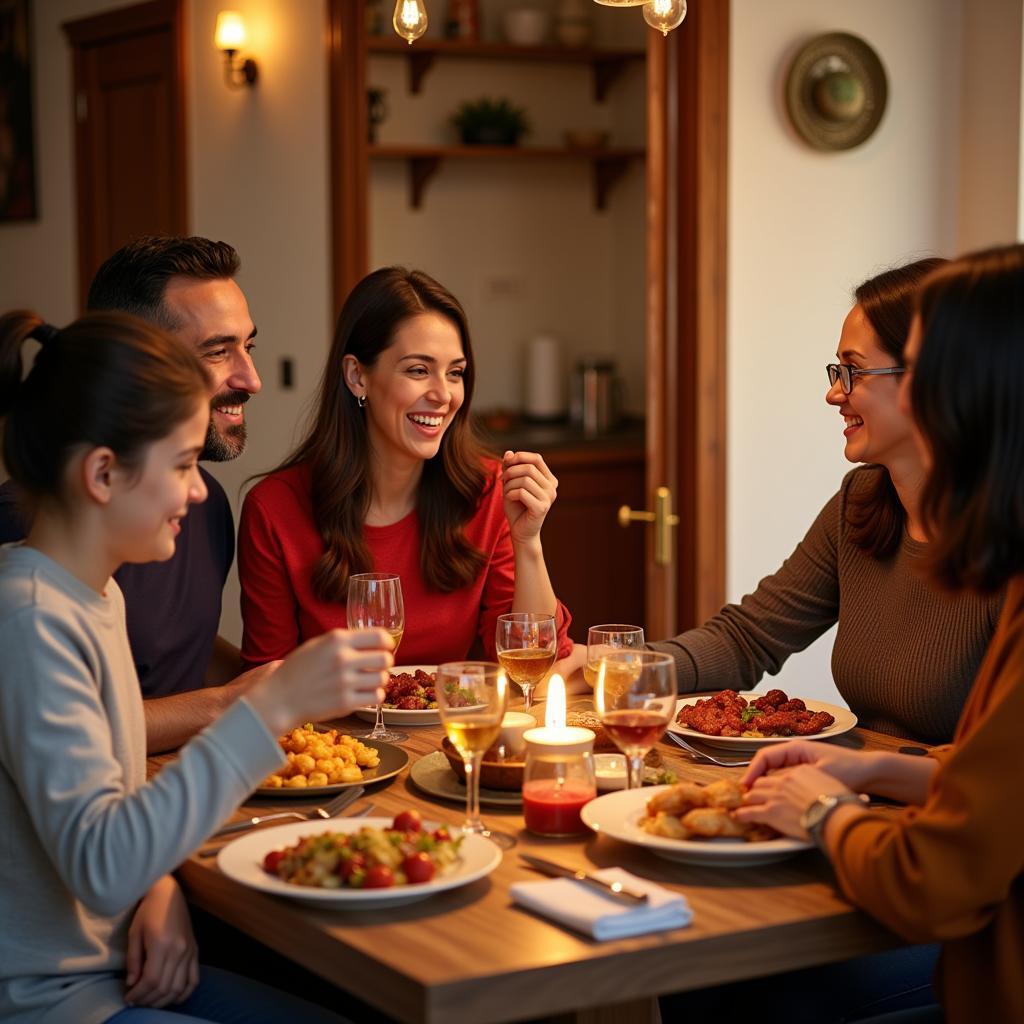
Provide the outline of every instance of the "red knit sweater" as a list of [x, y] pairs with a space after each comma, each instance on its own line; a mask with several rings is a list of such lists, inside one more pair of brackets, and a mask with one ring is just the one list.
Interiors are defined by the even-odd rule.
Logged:
[[[238, 548], [244, 628], [242, 654], [248, 667], [285, 656], [302, 642], [334, 627], [346, 627], [346, 609], [343, 603], [324, 602], [314, 595], [311, 585], [312, 570], [325, 549], [313, 519], [309, 469], [301, 465], [272, 474], [253, 487], [244, 501], [239, 529]], [[495, 632], [498, 615], [512, 610], [514, 591], [514, 558], [508, 523], [504, 514], [499, 466], [488, 462], [494, 478], [464, 532], [468, 540], [488, 557], [484, 569], [470, 585], [446, 594], [429, 591], [420, 570], [420, 528], [416, 511], [386, 527], [363, 527], [375, 571], [392, 572], [401, 577], [406, 623], [398, 657], [401, 664], [435, 664], [467, 658], [478, 636], [487, 659], [495, 660]], [[571, 616], [560, 602], [556, 614], [560, 658], [572, 651], [567, 635]]]

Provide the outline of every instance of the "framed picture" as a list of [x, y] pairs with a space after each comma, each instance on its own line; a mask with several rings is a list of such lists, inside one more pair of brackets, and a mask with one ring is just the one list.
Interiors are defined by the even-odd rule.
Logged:
[[32, 86], [29, 20], [29, 0], [0, 0], [0, 222], [33, 220], [37, 215], [31, 85]]

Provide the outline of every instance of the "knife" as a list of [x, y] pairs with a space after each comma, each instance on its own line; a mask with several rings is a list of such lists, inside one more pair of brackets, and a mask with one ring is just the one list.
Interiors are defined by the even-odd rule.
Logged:
[[528, 866], [541, 873], [553, 877], [564, 877], [587, 883], [597, 888], [605, 895], [632, 904], [642, 904], [648, 901], [648, 894], [628, 888], [619, 882], [608, 882], [595, 875], [582, 871], [576, 871], [545, 859], [521, 852], [520, 857]]

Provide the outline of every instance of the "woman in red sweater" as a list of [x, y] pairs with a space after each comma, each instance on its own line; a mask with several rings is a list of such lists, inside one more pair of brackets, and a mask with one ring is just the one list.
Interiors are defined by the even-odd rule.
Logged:
[[[949, 747], [935, 749], [932, 757], [854, 752], [825, 743], [795, 742], [760, 751], [745, 776], [752, 789], [736, 817], [769, 824], [788, 835], [813, 838], [829, 857], [846, 897], [911, 942], [942, 941], [943, 947], [936, 987], [948, 1022], [1024, 1021], [1024, 821], [1021, 817], [1021, 725], [1024, 720], [1024, 407], [1020, 393], [1024, 372], [1024, 245], [969, 255], [932, 274], [924, 284], [906, 348], [901, 400], [912, 409], [928, 474], [920, 506], [931, 540], [928, 556], [933, 580], [949, 588], [989, 593], [1008, 587], [1004, 610]], [[861, 790], [909, 804], [898, 814], [868, 809], [856, 795]], [[762, 999], [772, 999], [770, 978], [759, 989]]]
[[570, 654], [569, 614], [554, 595], [545, 564], [539, 532], [556, 494], [557, 481], [538, 454], [506, 452], [501, 462], [486, 458], [469, 417], [474, 381], [474, 362], [466, 316], [457, 299], [425, 273], [388, 266], [368, 275], [354, 288], [341, 312], [309, 431], [296, 450], [247, 494], [239, 523], [239, 560], [244, 628], [242, 655], [250, 666], [282, 657], [308, 638], [346, 624], [345, 596], [349, 575], [369, 570], [400, 575], [407, 618], [400, 659], [408, 665], [465, 659], [478, 640], [486, 656], [494, 660], [496, 617], [511, 610], [555, 614], [560, 659]]

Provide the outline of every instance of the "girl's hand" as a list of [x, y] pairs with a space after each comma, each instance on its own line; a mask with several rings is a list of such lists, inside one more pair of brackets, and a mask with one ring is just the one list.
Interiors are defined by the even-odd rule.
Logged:
[[502, 465], [502, 482], [504, 498], [504, 510], [509, 523], [513, 544], [524, 544], [538, 537], [545, 518], [556, 497], [558, 482], [539, 454], [528, 452], [508, 452], [504, 455]]
[[301, 645], [272, 674], [256, 683], [248, 693], [247, 699], [273, 733], [279, 734], [301, 723], [348, 715], [356, 708], [383, 702], [388, 670], [394, 664], [392, 640], [383, 629], [340, 630], [334, 629]]
[[783, 834], [798, 839], [806, 840], [810, 837], [800, 823], [801, 816], [819, 796], [851, 793], [850, 789], [830, 774], [811, 764], [802, 764], [758, 778], [744, 798], [744, 804], [733, 812], [738, 821], [768, 824]]
[[743, 785], [752, 786], [757, 779], [774, 770], [804, 764], [814, 765], [850, 788], [857, 791], [866, 788], [874, 763], [874, 756], [869, 753], [854, 751], [819, 742], [806, 740], [795, 740], [787, 743], [762, 747], [754, 757], [742, 780]]
[[129, 928], [126, 961], [126, 987], [125, 1000], [129, 1005], [159, 1008], [180, 1003], [191, 995], [199, 980], [198, 952], [185, 899], [175, 880], [168, 875], [159, 880], [141, 900]]

